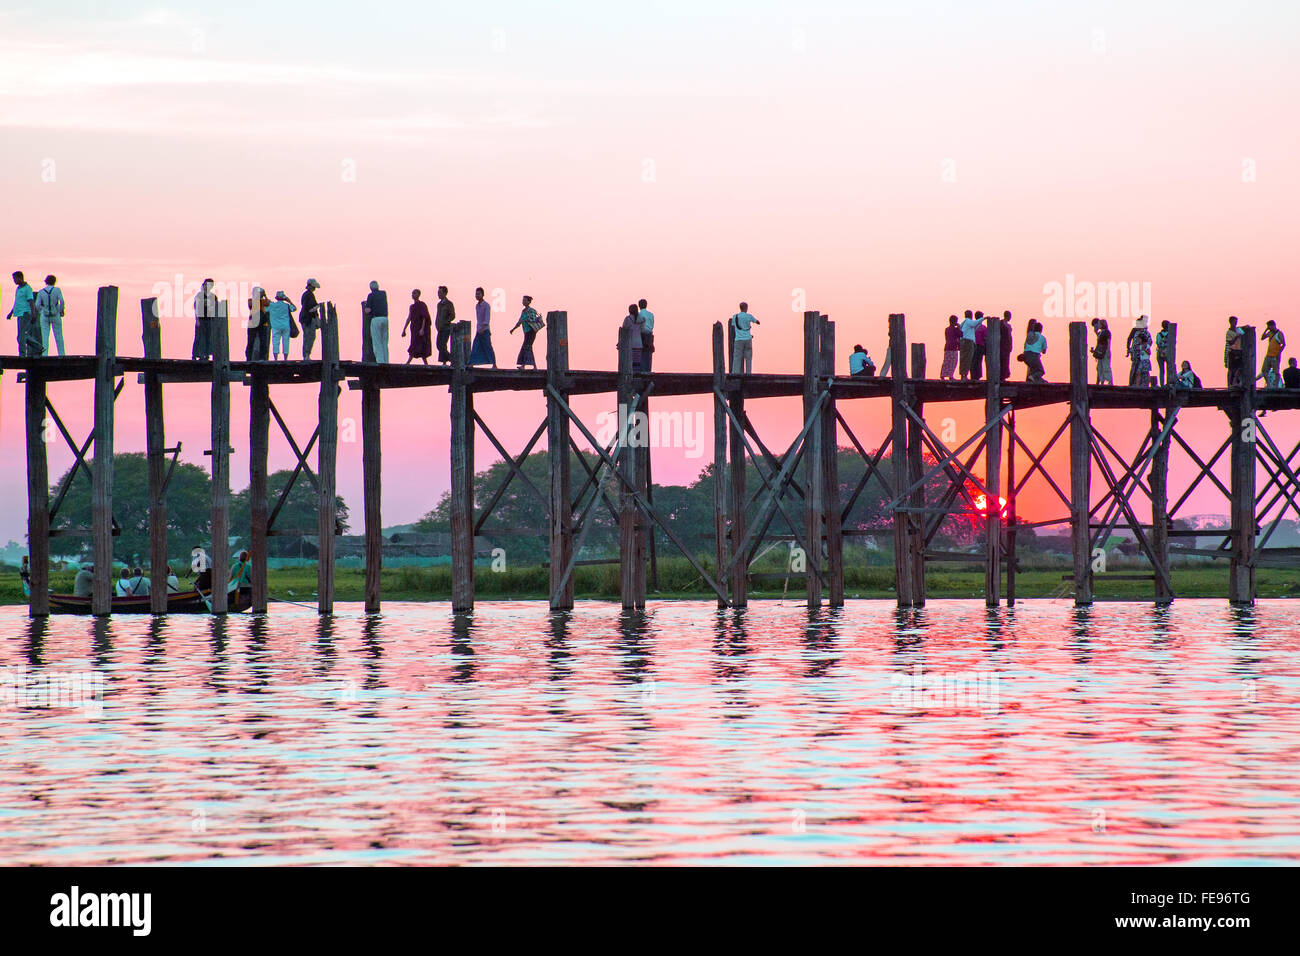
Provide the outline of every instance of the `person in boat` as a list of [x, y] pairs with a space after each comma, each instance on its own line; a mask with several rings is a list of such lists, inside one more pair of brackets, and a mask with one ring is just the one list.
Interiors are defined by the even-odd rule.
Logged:
[[94, 569], [93, 565], [83, 565], [78, 571], [74, 579], [73, 594], [76, 597], [91, 597], [93, 593], [94, 573]]
[[192, 567], [197, 568], [194, 579], [194, 589], [206, 593], [211, 591], [213, 574], [210, 565], [206, 558], [206, 553], [202, 547], [197, 545], [192, 548], [194, 563]]
[[251, 589], [252, 584], [251, 571], [251, 556], [247, 550], [241, 550], [235, 563], [232, 568], [227, 590], [234, 591], [245, 589]]
[[141, 567], [137, 566], [132, 569], [131, 576], [129, 583], [131, 596], [145, 596], [151, 594], [151, 581], [145, 576]]
[[168, 593], [177, 593], [180, 591], [179, 580], [168, 562], [166, 566], [166, 585]]
[[21, 561], [19, 573], [23, 591], [26, 596], [30, 597], [31, 593], [30, 584], [30, 561], [29, 556], [24, 555]]
[[129, 584], [131, 576], [129, 567], [122, 567], [119, 578], [116, 584], [114, 593], [116, 597], [125, 597], [130, 596]]

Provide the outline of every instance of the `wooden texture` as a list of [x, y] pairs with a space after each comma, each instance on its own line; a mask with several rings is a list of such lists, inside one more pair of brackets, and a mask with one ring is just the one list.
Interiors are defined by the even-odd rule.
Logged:
[[[164, 486], [166, 478], [165, 423], [162, 381], [157, 372], [146, 372], [144, 376], [144, 389], [149, 536], [150, 604], [152, 614], [164, 614], [167, 609], [168, 520]], [[141, 299], [142, 342], [145, 358], [161, 359], [161, 332], [156, 298]]]
[[218, 303], [218, 316], [210, 324], [210, 338], [212, 350], [211, 421], [211, 548], [212, 580], [211, 605], [214, 614], [221, 615], [227, 613], [229, 596], [226, 587], [231, 567], [229, 538], [230, 466], [230, 380], [228, 301]]
[[[729, 580], [725, 570], [729, 559], [727, 540], [727, 418], [723, 399], [726, 377], [725, 365], [726, 357], [726, 340], [722, 322], [714, 322], [712, 334], [713, 382], [715, 391], [713, 397], [714, 440], [712, 485], [714, 509], [714, 538], [716, 577], [725, 592], [729, 586]], [[724, 608], [729, 601], [720, 595], [717, 600], [718, 608]]]
[[44, 617], [50, 614], [49, 588], [50, 535], [48, 463], [45, 431], [47, 390], [45, 380], [39, 373], [29, 372], [25, 381], [26, 403], [26, 448], [28, 495], [28, 542], [30, 583], [29, 616]]
[[[985, 567], [986, 576], [985, 593], [986, 606], [995, 607], [999, 605], [1001, 593], [1002, 545], [1001, 482], [1000, 478], [1003, 426], [999, 424], [988, 431], [985, 449], [986, 462]], [[1000, 364], [1001, 321], [995, 314], [987, 327], [985, 364], [986, 380], [986, 395], [985, 416], [986, 424], [998, 418], [1002, 411]]]
[[381, 390], [374, 382], [362, 384], [362, 441], [365, 553], [365, 613], [378, 613], [381, 608], [382, 532], [382, 480], [381, 475], [382, 455], [380, 431], [381, 417]]
[[321, 350], [321, 374], [318, 407], [320, 436], [317, 447], [318, 453], [317, 477], [318, 491], [318, 578], [317, 587], [318, 609], [321, 614], [333, 614], [334, 601], [337, 508], [336, 491], [338, 436], [339, 357], [339, 330], [336, 309], [331, 301], [325, 305], [326, 322], [319, 330]]
[[[890, 380], [892, 387], [892, 445], [890, 457], [893, 486], [897, 494], [908, 486], [907, 475], [908, 418], [904, 407], [911, 397], [908, 392], [905, 370], [907, 354], [905, 315], [892, 313], [889, 317], [889, 342], [891, 367], [894, 373]], [[914, 603], [914, 573], [912, 567], [911, 527], [912, 519], [905, 509], [906, 505], [901, 500], [893, 515], [894, 526], [893, 530], [897, 605], [901, 608], [913, 607]]]
[[1071, 529], [1074, 595], [1076, 606], [1090, 605], [1093, 600], [1090, 533], [1089, 524], [1091, 468], [1089, 427], [1090, 413], [1088, 380], [1089, 352], [1087, 341], [1087, 325], [1083, 322], [1071, 322], [1069, 328], [1070, 396], [1071, 412], [1070, 435], [1070, 477]]
[[115, 583], [113, 572], [113, 488], [116, 325], [118, 290], [114, 285], [98, 289], [96, 337], [96, 360], [94, 384], [94, 459], [92, 463], [92, 547], [95, 570], [92, 601], [92, 613], [103, 616], [111, 613], [112, 597]]
[[[573, 576], [564, 574], [573, 557], [573, 514], [571, 496], [570, 422], [562, 404], [547, 393], [547, 432], [550, 512], [550, 610], [570, 610], [574, 603]], [[567, 400], [568, 347], [567, 311], [552, 311], [547, 314], [547, 358], [546, 381], [563, 399]]]
[[451, 491], [450, 512], [452, 564], [452, 609], [458, 613], [472, 611], [474, 602], [473, 533], [473, 453], [474, 430], [473, 403], [468, 366], [469, 348], [469, 322], [459, 321], [452, 326], [451, 345], [453, 371], [451, 405]]

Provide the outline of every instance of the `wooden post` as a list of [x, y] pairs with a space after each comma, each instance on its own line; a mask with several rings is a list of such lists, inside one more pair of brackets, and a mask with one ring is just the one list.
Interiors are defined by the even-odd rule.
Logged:
[[[906, 363], [907, 353], [904, 314], [890, 314], [889, 319], [889, 347], [892, 372], [892, 436], [890, 457], [894, 490], [899, 497], [908, 484], [907, 437], [909, 419], [904, 410], [904, 405], [910, 397], [907, 390]], [[913, 606], [915, 576], [912, 566], [911, 517], [906, 510], [907, 504], [900, 499], [894, 513], [894, 549], [897, 604], [901, 608]]]
[[1007, 468], [1006, 551], [1005, 555], [1006, 573], [1006, 600], [1008, 608], [1014, 606], [1016, 598], [1017, 542], [1016, 477], [1015, 456], [1016, 442], [1015, 408], [1010, 411], [1007, 432]]
[[326, 305], [326, 322], [320, 330], [321, 354], [321, 378], [318, 409], [320, 433], [318, 444], [318, 610], [320, 614], [333, 614], [334, 597], [337, 508], [336, 499], [336, 480], [338, 429], [339, 370], [340, 352], [338, 320], [334, 304], [329, 301]]
[[269, 382], [263, 373], [261, 363], [256, 363], [250, 371], [250, 460], [249, 464], [250, 530], [250, 544], [252, 587], [252, 613], [265, 614], [268, 606], [268, 516], [269, 500], [268, 471], [270, 404]]
[[[925, 488], [921, 487], [912, 492], [910, 504], [916, 510], [909, 515], [909, 544], [912, 581], [912, 601], [914, 606], [920, 607], [925, 605], [927, 586], [925, 559]], [[907, 452], [908, 484], [919, 481], [924, 476], [923, 442], [923, 430], [917, 422], [909, 420]], [[925, 344], [915, 342], [911, 347], [911, 377], [915, 380], [924, 380], [926, 372]], [[914, 403], [914, 410], [919, 417], [924, 415], [924, 403], [917, 399]], [[903, 371], [899, 365], [899, 375]]]
[[[550, 527], [550, 607], [552, 611], [572, 609], [574, 602], [574, 579], [562, 580], [573, 554], [573, 517], [571, 495], [570, 421], [561, 403], [547, 394], [547, 434], [551, 522]], [[547, 383], [568, 403], [567, 311], [552, 311], [547, 313]]]
[[[819, 608], [821, 604], [821, 579], [823, 527], [823, 469], [822, 442], [824, 427], [820, 421], [808, 431], [803, 459], [806, 492], [805, 499], [805, 516], [806, 539], [809, 551], [806, 555], [805, 572], [807, 607]], [[803, 404], [804, 420], [811, 414], [820, 391], [821, 353], [821, 315], [814, 311], [804, 311], [804, 382]]]
[[[1155, 600], [1158, 605], [1166, 605], [1172, 602], [1174, 595], [1166, 580], [1171, 580], [1168, 544], [1170, 522], [1168, 514], [1168, 477], [1169, 447], [1173, 440], [1171, 435], [1156, 449], [1152, 459], [1149, 485], [1151, 493], [1152, 525], [1151, 546], [1158, 565], [1155, 576]], [[1177, 324], [1171, 323], [1166, 340], [1168, 400], [1162, 414], [1153, 409], [1151, 413], [1151, 431], [1153, 439], [1159, 436], [1165, 423], [1174, 411], [1177, 381], [1176, 339]]]
[[229, 521], [230, 478], [229, 469], [230, 445], [230, 378], [228, 300], [219, 302], [217, 319], [211, 323], [212, 369], [211, 404], [211, 555], [212, 573], [211, 604], [214, 615], [225, 615], [228, 610], [227, 580], [230, 570]]
[[736, 423], [744, 421], [744, 377], [736, 374], [733, 367], [732, 388], [728, 395], [729, 406], [736, 419], [730, 423], [729, 514], [731, 566], [729, 592], [732, 607], [747, 607], [748, 567], [747, 556], [742, 549], [746, 532], [746, 465], [743, 433]]
[[1232, 422], [1231, 456], [1232, 528], [1235, 539], [1230, 560], [1229, 600], [1234, 604], [1253, 604], [1255, 599], [1255, 544], [1256, 528], [1255, 501], [1256, 495], [1255, 414], [1256, 339], [1254, 326], [1243, 326], [1242, 351], [1241, 393], [1237, 405], [1236, 420]]
[[[28, 496], [28, 548], [30, 568], [30, 582], [29, 617], [47, 617], [50, 611], [49, 593], [50, 537], [48, 462], [45, 435], [47, 389], [45, 377], [29, 369], [26, 374], [26, 437]], [[97, 570], [96, 578], [103, 573]]]
[[[630, 329], [620, 328], [618, 338], [617, 417], [618, 427], [619, 471], [625, 481], [635, 481], [636, 474], [635, 461], [637, 449], [629, 446], [629, 437], [634, 427], [629, 414], [633, 394], [630, 337]], [[636, 567], [639, 557], [637, 545], [637, 512], [633, 498], [625, 483], [619, 482], [619, 535], [620, 595], [623, 609], [634, 609], [636, 605]]]
[[[1002, 520], [1000, 496], [1001, 443], [1003, 427], [1000, 423], [988, 431], [986, 447], [986, 515], [985, 519], [986, 537], [986, 607], [997, 607], [1000, 602], [1002, 563]], [[1001, 323], [998, 316], [990, 316], [986, 337], [985, 371], [986, 375], [986, 423], [996, 420], [1002, 411], [1001, 387]]]
[[1087, 325], [1077, 320], [1069, 324], [1070, 390], [1071, 414], [1070, 426], [1071, 528], [1075, 601], [1077, 606], [1090, 605], [1093, 601], [1091, 569], [1090, 512], [1090, 490], [1091, 460], [1090, 456]]
[[112, 505], [114, 468], [114, 412], [116, 361], [116, 320], [118, 300], [118, 288], [114, 286], [99, 287], [97, 305], [95, 401], [94, 418], [95, 451], [92, 466], [92, 539], [95, 571], [92, 598], [92, 612], [97, 615], [111, 614], [114, 584], [113, 567]]
[[[635, 607], [642, 610], [645, 606], [647, 581], [648, 539], [652, 534], [649, 521], [634, 503], [635, 555], [633, 566], [633, 578]], [[648, 396], [643, 396], [638, 407], [647, 428], [645, 442], [634, 448], [631, 461], [635, 486], [644, 495], [648, 495], [650, 450], [649, 445], [650, 410]]]
[[[168, 603], [167, 569], [168, 547], [168, 520], [164, 486], [166, 475], [165, 450], [165, 426], [162, 381], [158, 372], [145, 372], [144, 383], [148, 500], [150, 591], [150, 607], [153, 614], [166, 613]], [[160, 325], [156, 298], [141, 299], [142, 339], [145, 359], [161, 359]]]
[[381, 481], [381, 388], [372, 377], [363, 377], [362, 396], [363, 482], [365, 538], [365, 613], [378, 613], [381, 608], [382, 532]]
[[451, 389], [451, 537], [452, 563], [452, 609], [456, 613], [472, 611], [474, 602], [473, 463], [474, 422], [473, 417], [473, 397], [470, 387], [468, 366], [469, 346], [469, 321], [458, 321], [453, 325], [451, 339], [453, 374]]
[[[822, 431], [823, 521], [825, 529], [828, 606], [841, 608], [844, 603], [843, 551], [843, 529], [839, 490], [838, 453], [838, 428], [833, 390], [822, 412]], [[835, 323], [822, 315], [821, 324], [821, 367], [825, 382], [829, 384], [835, 376]]]
[[[714, 512], [715, 575], [720, 586], [726, 593], [730, 579], [724, 572], [728, 559], [728, 552], [726, 536], [727, 518], [727, 489], [726, 485], [727, 463], [727, 416], [720, 395], [725, 395], [725, 333], [721, 322], [714, 322], [712, 338], [714, 396], [712, 401], [714, 416], [713, 496]], [[719, 608], [726, 607], [727, 601], [720, 595], [716, 601]]]

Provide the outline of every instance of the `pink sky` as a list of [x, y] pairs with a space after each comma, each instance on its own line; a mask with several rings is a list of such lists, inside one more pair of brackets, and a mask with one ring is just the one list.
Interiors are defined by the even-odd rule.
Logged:
[[[120, 286], [119, 352], [139, 354], [138, 300], [175, 276], [254, 282], [298, 296], [309, 274], [341, 308], [344, 357], [359, 356], [359, 304], [369, 279], [379, 279], [395, 304], [444, 283], [467, 318], [475, 285], [502, 289], [511, 310], [494, 318], [498, 358], [511, 365], [519, 338], [505, 335], [525, 291], [541, 310], [568, 309], [574, 368], [612, 367], [615, 330], [628, 302], [644, 295], [657, 315], [657, 369], [705, 370], [712, 326], [745, 298], [759, 319], [755, 371], [798, 371], [802, 321], [795, 290], [837, 322], [840, 372], [855, 341], [882, 357], [887, 314], [903, 311], [937, 367], [945, 316], [965, 308], [1013, 309], [1017, 328], [1044, 309], [1044, 284], [1066, 280], [1151, 283], [1151, 316], [1179, 322], [1179, 350], [1211, 385], [1222, 383], [1222, 327], [1229, 312], [1258, 327], [1273, 317], [1300, 343], [1291, 321], [1300, 202], [1293, 9], [1282, 5], [1091, 4], [1064, 11], [1017, 3], [906, 5], [667, 4], [624, 12], [577, 4], [560, 13], [507, 4], [448, 14], [416, 6], [358, 17], [318, 5], [228, 6], [220, 16], [147, 6], [87, 14], [80, 4], [56, 4], [0, 15], [0, 122], [7, 126], [0, 168], [6, 215], [3, 272], [56, 273], [69, 301], [66, 335], [71, 352], [92, 351], [95, 287]], [[393, 391], [384, 396], [385, 524], [415, 520], [448, 485], [446, 391]], [[0, 379], [0, 451], [15, 465], [1, 473], [0, 541], [25, 533], [22, 392], [11, 373]], [[168, 388], [168, 441], [183, 440], [186, 461], [205, 463], [208, 394], [202, 385]], [[518, 448], [545, 414], [541, 395], [480, 397], [477, 407], [507, 445]], [[130, 379], [118, 405], [117, 450], [143, 450], [142, 389]], [[90, 429], [89, 387], [72, 383], [50, 389], [73, 432]], [[314, 415], [314, 388], [279, 391], [275, 399], [305, 441]], [[235, 488], [247, 482], [247, 397], [233, 390]], [[705, 463], [668, 448], [655, 453], [656, 480], [688, 481]], [[340, 489], [360, 516], [360, 445], [340, 447]], [[777, 444], [796, 430], [796, 403], [767, 403], [760, 419]], [[1066, 376], [1065, 319], [1047, 319], [1049, 379]], [[859, 404], [846, 414], [867, 444], [883, 436], [883, 405]], [[164, 354], [188, 355], [192, 320], [165, 321]], [[1207, 414], [1201, 444], [1212, 451], [1226, 433]], [[954, 410], [962, 429], [977, 428], [983, 406]], [[50, 447], [52, 479], [72, 462], [59, 444]], [[292, 453], [272, 436], [272, 467], [289, 466]], [[1300, 428], [1268, 419], [1289, 450]], [[359, 418], [359, 398], [346, 392], [341, 416]], [[705, 400], [659, 406], [708, 410]], [[1058, 412], [1036, 416], [1053, 429]]]

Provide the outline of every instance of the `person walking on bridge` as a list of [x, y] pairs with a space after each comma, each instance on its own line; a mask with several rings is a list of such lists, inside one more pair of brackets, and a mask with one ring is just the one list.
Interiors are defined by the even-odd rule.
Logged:
[[428, 365], [428, 359], [431, 354], [431, 317], [426, 303], [421, 300], [421, 290], [415, 289], [411, 292], [412, 302], [401, 335], [405, 338], [408, 328], [411, 333], [411, 340], [408, 349], [408, 358], [406, 364], [410, 364], [414, 358], [420, 358], [424, 365]]
[[520, 317], [516, 324], [509, 330], [511, 334], [517, 329], [523, 327], [524, 339], [517, 358], [517, 369], [521, 370], [527, 366], [531, 366], [535, 370], [537, 366], [533, 349], [534, 342], [538, 331], [544, 326], [544, 322], [539, 314], [532, 306], [533, 297], [526, 295], [522, 298], [522, 309]]
[[476, 322], [475, 333], [468, 362], [469, 365], [491, 365], [493, 369], [498, 368], [491, 340], [490, 322], [491, 310], [490, 304], [485, 301], [485, 293], [482, 287], [475, 289], [475, 304]]
[[1091, 324], [1096, 337], [1096, 343], [1092, 350], [1096, 365], [1096, 374], [1097, 384], [1114, 384], [1111, 363], [1111, 344], [1112, 334], [1109, 329], [1107, 321], [1098, 317], [1094, 317]]
[[218, 318], [219, 303], [213, 291], [216, 282], [210, 277], [203, 281], [193, 301], [195, 320], [195, 334], [192, 349], [192, 360], [209, 360], [212, 355], [211, 333], [212, 322]]
[[438, 353], [438, 360], [440, 364], [448, 364], [451, 360], [451, 354], [448, 348], [449, 338], [455, 318], [455, 311], [454, 304], [448, 299], [448, 290], [446, 286], [439, 286], [437, 290], [437, 301], [434, 326], [436, 331], [436, 346]]

